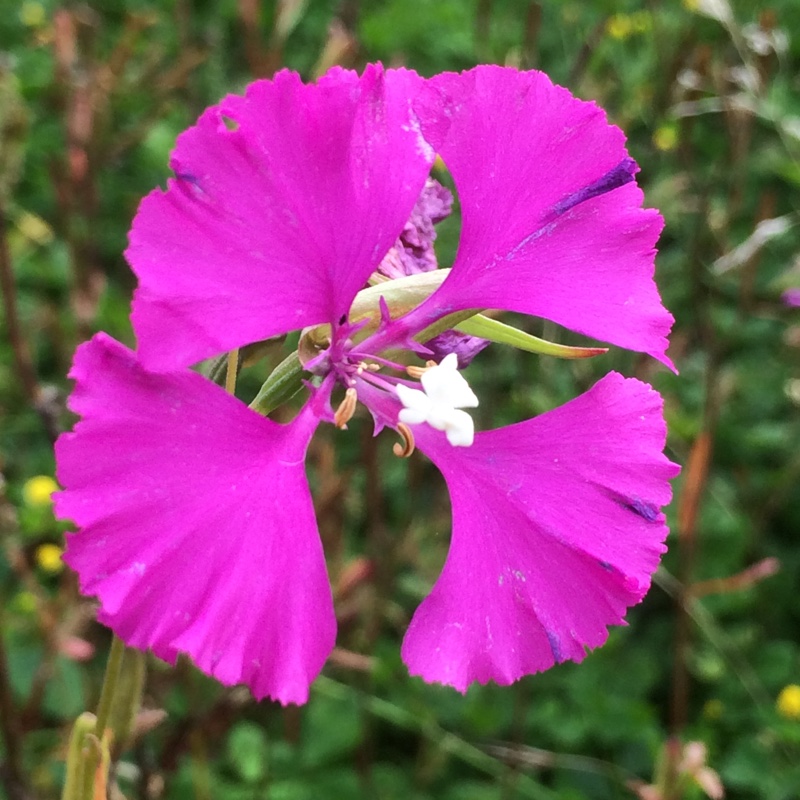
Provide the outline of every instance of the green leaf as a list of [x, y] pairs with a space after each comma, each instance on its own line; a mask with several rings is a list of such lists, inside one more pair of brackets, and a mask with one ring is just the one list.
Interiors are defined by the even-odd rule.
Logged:
[[258, 783], [265, 779], [268, 769], [268, 740], [262, 728], [255, 724], [247, 722], [240, 722], [233, 727], [227, 739], [227, 757], [233, 768], [242, 780], [248, 783]]
[[595, 347], [572, 347], [551, 342], [539, 338], [504, 323], [481, 314], [477, 314], [457, 324], [455, 328], [461, 332], [486, 339], [493, 342], [509, 345], [530, 352], [567, 359], [579, 359], [592, 357], [606, 353], [609, 348]]

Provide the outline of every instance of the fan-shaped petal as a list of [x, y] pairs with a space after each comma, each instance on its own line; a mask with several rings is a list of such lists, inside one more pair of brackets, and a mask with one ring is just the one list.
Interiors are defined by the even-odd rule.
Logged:
[[411, 620], [402, 651], [411, 673], [464, 690], [474, 681], [506, 684], [565, 660], [582, 661], [586, 649], [604, 643], [609, 625], [622, 624], [626, 609], [643, 598], [663, 551], [667, 529], [660, 508], [671, 499], [669, 480], [678, 470], [662, 453], [665, 436], [661, 397], [646, 384], [611, 373], [585, 394], [559, 408], [523, 423], [478, 434], [471, 448], [452, 448], [442, 435], [423, 425], [414, 428], [417, 445], [439, 466], [451, 494], [453, 525], [450, 549], [442, 574]]
[[594, 104], [576, 99], [567, 90], [553, 85], [545, 74], [486, 66], [465, 73], [440, 75], [432, 82], [451, 97], [451, 126], [440, 151], [455, 180], [464, 219], [458, 253], [449, 278], [427, 304], [451, 311], [470, 308], [504, 309], [544, 317], [588, 336], [650, 354], [671, 366], [665, 354], [672, 317], [662, 306], [653, 278], [655, 247], [663, 222], [657, 211], [642, 209], [642, 194], [633, 180], [637, 168], [625, 149], [623, 132], [608, 124], [604, 112]]
[[158, 375], [144, 371], [131, 351], [102, 333], [78, 350], [71, 376], [77, 381], [70, 408], [82, 416], [73, 433], [64, 434], [57, 443], [58, 479], [65, 490], [55, 497], [58, 516], [73, 519], [80, 532], [69, 536], [65, 560], [79, 574], [82, 591], [100, 598], [100, 619], [132, 646], [151, 649], [161, 658], [173, 663], [179, 652], [187, 652], [202, 670], [227, 684], [247, 683], [258, 698], [269, 696], [283, 703], [306, 701], [309, 684], [319, 672], [335, 641], [335, 620], [322, 549], [304, 471], [305, 450], [318, 421], [309, 405], [290, 425], [283, 426], [263, 418], [201, 376], [191, 372]]
[[304, 85], [297, 74], [286, 72], [250, 85], [245, 96], [229, 96], [203, 114], [195, 126], [180, 135], [171, 161], [176, 177], [144, 199], [135, 218], [126, 255], [139, 280], [133, 307], [133, 322], [143, 363], [153, 371], [185, 366], [234, 347], [313, 324], [338, 320], [400, 234], [422, 189], [446, 123], [437, 110], [439, 94], [414, 73], [372, 65], [361, 75], [335, 68], [314, 85]]

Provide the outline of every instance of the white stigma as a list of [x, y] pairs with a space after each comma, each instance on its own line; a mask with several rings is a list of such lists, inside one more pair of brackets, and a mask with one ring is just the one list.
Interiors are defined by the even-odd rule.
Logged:
[[396, 386], [397, 395], [404, 407], [399, 414], [399, 421], [411, 425], [426, 422], [437, 430], [444, 431], [451, 445], [467, 447], [472, 445], [474, 437], [474, 424], [470, 414], [460, 409], [477, 407], [480, 403], [463, 376], [457, 370], [457, 354], [451, 352], [439, 364], [428, 369], [421, 376], [422, 391], [410, 388], [402, 384]]

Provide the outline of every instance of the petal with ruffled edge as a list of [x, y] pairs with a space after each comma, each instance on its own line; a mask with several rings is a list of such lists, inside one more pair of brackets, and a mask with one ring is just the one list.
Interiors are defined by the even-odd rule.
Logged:
[[452, 448], [441, 434], [424, 425], [413, 428], [418, 447], [437, 464], [446, 479], [452, 500], [453, 528], [450, 550], [443, 571], [432, 591], [415, 613], [401, 651], [411, 673], [465, 691], [470, 682], [491, 680], [504, 685], [565, 660], [582, 661], [588, 648], [597, 647], [607, 639], [607, 626], [623, 624], [627, 608], [643, 599], [663, 551], [667, 528], [660, 509], [671, 497], [669, 482], [679, 469], [662, 454], [665, 436], [661, 397], [647, 385], [612, 372], [585, 394], [559, 408], [522, 423], [478, 434], [471, 448]]
[[425, 182], [446, 122], [438, 110], [438, 92], [413, 72], [368, 66], [361, 77], [337, 67], [313, 85], [304, 85], [296, 74], [286, 71], [250, 85], [244, 97], [229, 96], [203, 113], [196, 125], [180, 135], [170, 163], [177, 177], [169, 181], [167, 191], [156, 190], [143, 200], [133, 224], [126, 256], [139, 280], [132, 315], [142, 361], [149, 370], [166, 370], [187, 365], [238, 346], [310, 325], [338, 320], [402, 231]]
[[450, 277], [427, 305], [450, 311], [472, 308], [502, 309], [544, 317], [588, 336], [649, 354], [671, 366], [665, 353], [672, 317], [662, 306], [653, 278], [655, 247], [663, 223], [658, 211], [641, 209], [643, 197], [633, 178], [638, 169], [625, 149], [623, 132], [608, 124], [604, 112], [594, 104], [576, 99], [567, 90], [553, 85], [544, 73], [485, 66], [460, 75], [445, 74], [432, 79], [452, 100], [451, 127], [440, 152], [454, 179], [464, 219], [458, 253]]
[[130, 350], [102, 333], [78, 350], [71, 375], [77, 383], [69, 406], [83, 418], [72, 433], [64, 434], [57, 443], [58, 478], [64, 490], [55, 497], [57, 515], [74, 521], [80, 532], [69, 536], [64, 560], [79, 574], [82, 593], [97, 595], [102, 606], [99, 618], [131, 646], [152, 651], [173, 664], [178, 653], [187, 652], [201, 669], [227, 685], [247, 683], [257, 698], [269, 696], [285, 704], [306, 701], [310, 683], [316, 677], [335, 643], [335, 622], [331, 592], [304, 469], [305, 450], [318, 421], [309, 405], [291, 424], [283, 426], [259, 416], [197, 373], [154, 374], [143, 370]]

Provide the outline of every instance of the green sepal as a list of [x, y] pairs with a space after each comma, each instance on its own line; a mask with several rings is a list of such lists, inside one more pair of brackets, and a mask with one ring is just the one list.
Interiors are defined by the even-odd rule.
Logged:
[[292, 351], [276, 368], [267, 379], [252, 402], [248, 406], [261, 415], [266, 416], [276, 408], [291, 399], [302, 387], [303, 368], [297, 351]]
[[575, 347], [549, 342], [482, 314], [476, 314], [471, 317], [456, 324], [455, 329], [466, 334], [486, 339], [492, 342], [509, 345], [525, 351], [567, 359], [579, 359], [592, 357], [606, 353], [609, 348], [595, 347]]
[[87, 737], [94, 735], [96, 724], [96, 716], [89, 712], [83, 712], [76, 720], [73, 726], [69, 741], [66, 762], [66, 776], [62, 794], [62, 800], [82, 800], [83, 795], [84, 775], [86, 767], [86, 756], [85, 749], [87, 745]]

